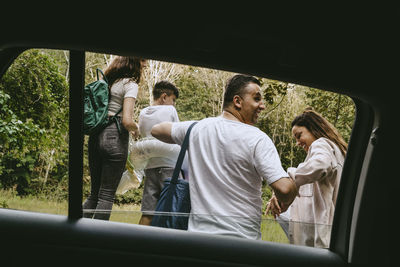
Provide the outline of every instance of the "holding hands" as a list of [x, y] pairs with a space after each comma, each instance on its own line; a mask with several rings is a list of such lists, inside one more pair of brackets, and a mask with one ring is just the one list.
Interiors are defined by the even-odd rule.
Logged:
[[267, 204], [267, 209], [266, 207], [265, 215], [268, 215], [270, 212], [273, 216], [275, 220], [276, 218], [276, 217], [280, 215], [280, 213], [284, 212], [290, 207], [279, 201], [275, 195], [273, 195], [270, 200]]

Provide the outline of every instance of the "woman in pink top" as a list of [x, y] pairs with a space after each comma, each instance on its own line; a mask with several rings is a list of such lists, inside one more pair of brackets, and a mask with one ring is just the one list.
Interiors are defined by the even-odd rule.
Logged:
[[[314, 111], [308, 109], [293, 120], [292, 125], [292, 132], [297, 142], [297, 145], [303, 148], [307, 153], [306, 160], [296, 168], [288, 168], [287, 173], [294, 179], [298, 189], [298, 195], [290, 207], [289, 239], [292, 244], [302, 245], [325, 248], [329, 247], [331, 228], [336, 202], [338, 189], [344, 160], [347, 150], [347, 145], [337, 130], [325, 119], [319, 114]], [[267, 207], [267, 212], [270, 210], [275, 217], [288, 208], [279, 204], [275, 197], [272, 197]]]

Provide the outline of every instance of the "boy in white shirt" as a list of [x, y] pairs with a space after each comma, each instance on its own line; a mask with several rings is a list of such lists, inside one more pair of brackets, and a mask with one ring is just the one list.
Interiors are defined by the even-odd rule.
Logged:
[[[177, 158], [177, 154], [172, 152], [171, 148], [171, 155], [167, 157], [154, 157], [150, 158], [144, 171], [146, 176], [145, 180], [141, 206], [142, 216], [138, 224], [146, 225], [150, 225], [153, 216], [152, 213], [154, 211], [166, 178], [172, 177]], [[170, 122], [179, 122], [178, 114], [175, 108], [175, 102], [179, 95], [179, 91], [177, 87], [168, 81], [161, 81], [156, 83], [153, 89], [153, 97], [154, 101], [152, 106], [147, 107], [141, 110], [139, 117], [139, 129], [141, 137], [151, 137], [151, 130], [153, 126], [159, 123], [167, 121]], [[170, 145], [174, 147], [178, 145]]]

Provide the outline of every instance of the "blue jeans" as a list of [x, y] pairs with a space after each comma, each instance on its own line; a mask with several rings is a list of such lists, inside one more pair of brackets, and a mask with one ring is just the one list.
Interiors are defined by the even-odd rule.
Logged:
[[83, 205], [83, 209], [89, 209], [89, 212], [84, 212], [83, 217], [96, 219], [109, 220], [112, 208], [114, 202], [115, 194], [124, 170], [125, 170], [128, 153], [129, 133], [121, 124], [121, 133], [119, 133], [115, 122], [106, 127], [103, 131], [98, 134], [91, 135], [89, 138], [88, 150], [89, 158], [89, 164], [91, 180], [91, 193]]

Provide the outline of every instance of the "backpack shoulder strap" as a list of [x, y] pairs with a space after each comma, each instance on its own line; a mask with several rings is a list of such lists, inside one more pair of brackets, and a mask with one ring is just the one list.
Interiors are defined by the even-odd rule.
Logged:
[[115, 113], [114, 117], [115, 116], [117, 116], [123, 109], [123, 107], [122, 107], [117, 111], [119, 112]]
[[97, 76], [97, 80], [99, 80], [99, 72], [102, 74], [103, 78], [103, 79], [108, 85], [108, 81], [106, 77], [102, 71], [101, 69], [97, 68], [96, 71]]

